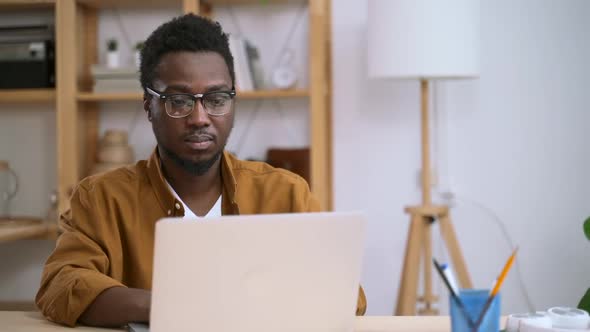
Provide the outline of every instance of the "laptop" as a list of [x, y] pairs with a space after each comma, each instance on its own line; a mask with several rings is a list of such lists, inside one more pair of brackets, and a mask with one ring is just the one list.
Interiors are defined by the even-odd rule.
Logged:
[[156, 226], [150, 325], [130, 324], [130, 331], [141, 332], [187, 331], [230, 332], [303, 331], [348, 332], [353, 330], [358, 293], [365, 234], [365, 217], [359, 213], [327, 213], [318, 213], [226, 216], [216, 218], [190, 220], [175, 218], [162, 219]]

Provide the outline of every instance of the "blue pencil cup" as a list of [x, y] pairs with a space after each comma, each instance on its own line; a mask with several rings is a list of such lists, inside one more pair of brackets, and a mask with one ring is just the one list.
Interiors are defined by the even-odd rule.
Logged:
[[[476, 323], [482, 311], [489, 296], [489, 290], [469, 289], [461, 289], [458, 295], [462, 302], [465, 309], [463, 312], [455, 300], [449, 295], [450, 304], [451, 328], [452, 332], [472, 332], [465, 315], [468, 315], [474, 323]], [[477, 332], [498, 332], [500, 329], [500, 302], [501, 304], [500, 294], [498, 293], [492, 302], [484, 317], [480, 326]]]

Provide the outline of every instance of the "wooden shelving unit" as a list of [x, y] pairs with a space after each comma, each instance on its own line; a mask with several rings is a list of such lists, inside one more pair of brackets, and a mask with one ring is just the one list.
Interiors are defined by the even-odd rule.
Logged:
[[[193, 0], [156, 0], [152, 1], [136, 0], [0, 0], [0, 10], [31, 8], [53, 8], [55, 14], [56, 48], [56, 89], [0, 91], [0, 103], [15, 103], [36, 102], [55, 103], [57, 123], [58, 199], [60, 212], [67, 208], [71, 191], [78, 181], [85, 176], [94, 163], [98, 144], [99, 102], [141, 102], [141, 93], [117, 93], [109, 94], [88, 92], [92, 84], [90, 66], [98, 62], [98, 16], [100, 10], [111, 8], [179, 8], [179, 13], [198, 12], [202, 5], [254, 5], [278, 3], [300, 4], [301, 0], [212, 0], [205, 1]], [[244, 92], [238, 92], [239, 99], [305, 98], [309, 105], [311, 187], [324, 209], [330, 210], [332, 206], [331, 181], [331, 132], [330, 123], [331, 103], [330, 60], [330, 0], [307, 0], [309, 13], [309, 85], [306, 89], [282, 91], [275, 90]], [[9, 235], [13, 240], [19, 236]], [[20, 234], [28, 235], [27, 230]]]
[[[0, 223], [0, 243], [25, 239], [37, 239], [41, 238], [46, 239], [56, 239], [58, 232], [58, 228], [57, 224], [45, 223]], [[0, 89], [0, 104], [52, 104], [56, 103], [57, 93], [56, 89], [41, 88], [39, 89]], [[54, 9], [56, 0], [29, 0], [25, 1], [19, 0], [0, 0], [0, 10], [4, 12], [18, 11], [25, 10]], [[42, 110], [49, 109], [43, 106]], [[15, 111], [11, 107], [11, 111]]]

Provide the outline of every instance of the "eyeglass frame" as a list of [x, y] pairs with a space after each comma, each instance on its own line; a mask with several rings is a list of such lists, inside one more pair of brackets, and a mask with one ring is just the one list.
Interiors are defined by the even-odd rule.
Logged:
[[[231, 108], [226, 112], [222, 114], [211, 114], [208, 110], [204, 103], [204, 98], [205, 96], [217, 93], [226, 93], [230, 95], [232, 103], [237, 94], [235, 88], [233, 88], [230, 90], [217, 91], [213, 91], [209, 92], [196, 94], [184, 93], [175, 93], [165, 94], [155, 90], [149, 87], [146, 87], [147, 92], [151, 95], [156, 97], [161, 100], [165, 103], [167, 98], [177, 95], [182, 95], [192, 97], [195, 103], [191, 111], [185, 115], [179, 116], [174, 116], [169, 114], [167, 110], [166, 110], [166, 114], [172, 118], [184, 118], [192, 114], [194, 111], [198, 101], [200, 100], [201, 105], [207, 114], [211, 116], [225, 116], [231, 112]], [[165, 109], [167, 107], [164, 105]]]

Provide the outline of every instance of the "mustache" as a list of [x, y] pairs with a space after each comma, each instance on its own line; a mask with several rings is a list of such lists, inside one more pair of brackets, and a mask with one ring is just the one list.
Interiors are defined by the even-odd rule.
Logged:
[[183, 139], [186, 140], [198, 138], [205, 138], [213, 140], [215, 140], [217, 136], [209, 132], [205, 129], [198, 129], [189, 132], [183, 135]]

